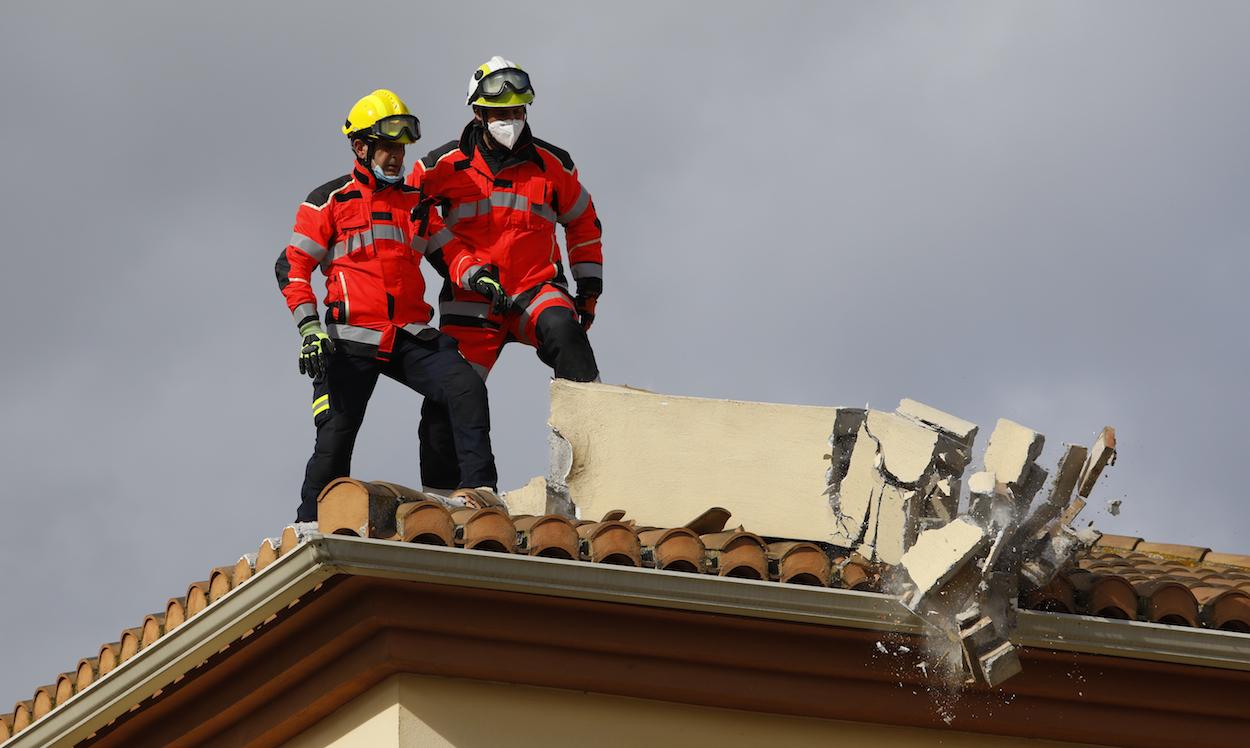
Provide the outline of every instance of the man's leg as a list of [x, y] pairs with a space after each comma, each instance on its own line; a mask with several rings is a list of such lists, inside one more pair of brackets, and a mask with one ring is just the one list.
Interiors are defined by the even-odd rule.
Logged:
[[301, 503], [296, 516], [296, 522], [311, 522], [317, 519], [317, 498], [329, 481], [348, 475], [355, 441], [379, 372], [379, 362], [373, 359], [334, 352], [330, 357], [325, 376], [320, 380], [314, 381], [312, 410], [317, 431], [313, 455], [308, 462], [301, 494]]
[[[399, 334], [392, 360], [383, 369], [384, 373], [425, 396], [427, 402], [434, 400], [446, 409], [459, 474], [456, 486], [426, 486], [433, 488], [488, 487], [494, 490], [499, 480], [491, 446], [489, 409], [485, 381], [460, 353], [454, 339], [444, 334], [439, 333], [430, 338], [419, 338], [406, 334]], [[428, 477], [443, 478], [449, 472], [431, 470]], [[419, 431], [430, 433], [433, 424], [423, 424]], [[423, 466], [423, 484], [426, 484], [427, 468]]]
[[578, 321], [572, 299], [564, 291], [549, 283], [538, 290], [521, 316], [519, 333], [524, 341], [535, 346], [540, 359], [552, 368], [555, 378], [586, 382], [599, 380], [599, 371], [587, 334]]

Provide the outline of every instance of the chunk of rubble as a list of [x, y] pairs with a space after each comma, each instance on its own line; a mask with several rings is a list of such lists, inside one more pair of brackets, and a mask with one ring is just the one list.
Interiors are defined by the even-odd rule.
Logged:
[[940, 528], [925, 530], [901, 558], [900, 563], [915, 587], [915, 591], [906, 599], [906, 603], [914, 612], [933, 593], [950, 581], [986, 544], [987, 537], [985, 529], [966, 518], [961, 517]]
[[839, 527], [830, 541], [855, 550], [872, 561], [896, 565], [921, 531], [939, 528], [954, 519], [958, 506], [959, 479], [971, 456], [971, 439], [975, 437], [975, 425], [914, 401], [903, 400], [897, 413], [841, 408], [837, 410], [830, 439], [831, 450], [827, 492]]
[[1115, 429], [1108, 426], [1103, 429], [1092, 448], [1084, 465], [1079, 479], [1077, 493], [1082, 497], [1088, 498], [1096, 482], [1105, 468], [1114, 464], [1116, 453], [1116, 438]]

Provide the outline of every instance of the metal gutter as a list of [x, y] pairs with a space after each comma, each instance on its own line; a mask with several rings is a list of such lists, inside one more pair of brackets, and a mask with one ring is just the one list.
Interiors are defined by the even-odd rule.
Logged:
[[334, 571], [323, 563], [324, 544], [310, 541], [300, 546], [213, 603], [209, 607], [81, 691], [44, 717], [3, 743], [4, 748], [67, 748], [85, 739], [202, 662], [332, 576]]
[[[202, 612], [4, 743], [3, 748], [69, 747], [102, 728], [327, 579], [344, 574], [798, 622], [811, 624], [923, 635], [923, 623], [894, 596], [719, 577], [337, 536], [315, 536], [218, 600]], [[1237, 670], [1250, 670], [1250, 635], [1062, 614], [1021, 611], [1014, 642], [1023, 646]]]

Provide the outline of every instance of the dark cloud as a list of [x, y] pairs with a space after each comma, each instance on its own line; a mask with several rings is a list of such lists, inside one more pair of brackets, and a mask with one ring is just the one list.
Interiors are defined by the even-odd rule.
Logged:
[[[0, 288], [8, 322], [0, 366], [6, 513], [0, 536], [5, 587], [4, 640], [11, 643], [0, 695], [16, 701], [220, 564], [229, 562], [289, 521], [312, 436], [289, 323], [270, 268], [304, 193], [348, 167], [337, 124], [355, 97], [379, 85], [396, 88], [421, 114], [430, 147], [459, 133], [468, 71], [496, 52], [523, 62], [536, 77], [535, 131], [572, 151], [606, 224], [607, 290], [593, 337], [606, 379], [679, 394], [804, 403], [889, 406], [908, 395], [982, 423], [1009, 416], [1062, 440], [1088, 442], [1105, 423], [1121, 428], [1122, 458], [1098, 496], [1125, 499], [1120, 517], [1089, 512], [1105, 530], [1238, 551], [1248, 546], [1237, 472], [1247, 420], [1245, 343], [1250, 106], [1243, 92], [1249, 12], [1240, 4], [884, 4], [850, 7], [791, 3], [744, 9], [634, 2], [609, 10], [577, 4], [454, 6], [309, 4], [48, 3], [5, 8], [0, 40], [9, 176], [0, 187], [8, 248]], [[545, 371], [523, 347], [508, 350], [492, 378], [495, 438], [506, 487], [544, 471]], [[401, 387], [379, 387], [357, 451], [356, 474], [415, 484], [416, 399]]]

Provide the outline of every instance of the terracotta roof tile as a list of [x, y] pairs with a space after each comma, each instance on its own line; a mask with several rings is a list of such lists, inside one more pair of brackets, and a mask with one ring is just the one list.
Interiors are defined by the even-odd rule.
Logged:
[[1210, 552], [1203, 559], [1204, 564], [1212, 564], [1233, 566], [1245, 569], [1250, 570], [1250, 555]]
[[[600, 521], [573, 521], [559, 515], [512, 515], [500, 508], [450, 510], [423, 494], [396, 484], [340, 480], [322, 498], [322, 533], [361, 534], [385, 540], [658, 569], [880, 592], [887, 568], [842, 549], [802, 539], [764, 538], [743, 527], [724, 530], [730, 512], [714, 506], [682, 527], [642, 527], [619, 510], [607, 513]], [[1103, 535], [1085, 556], [1043, 588], [1022, 591], [1020, 606], [1035, 609], [1250, 633], [1250, 556], [1213, 552], [1201, 547], [1147, 542], [1135, 537]], [[287, 526], [279, 538], [264, 538], [255, 554], [244, 555], [234, 565], [215, 568], [207, 580], [190, 584], [184, 597], [170, 598], [162, 611], [145, 617], [140, 627], [124, 630], [119, 641], [101, 646], [98, 656], [79, 660], [76, 670], [61, 674], [53, 685], [39, 688], [33, 699], [17, 703], [12, 714], [0, 715], [0, 741], [30, 724], [196, 615], [294, 549], [308, 536], [304, 530]]]
[[1138, 553], [1161, 556], [1166, 558], [1181, 559], [1194, 562], [1201, 561], [1206, 554], [1210, 552], [1210, 549], [1195, 546], [1142, 542], [1133, 549]]
[[1096, 549], [1110, 548], [1115, 549], [1129, 551], [1133, 550], [1138, 544], [1142, 542], [1142, 539], [1137, 537], [1114, 535], [1104, 534], [1095, 544]]

